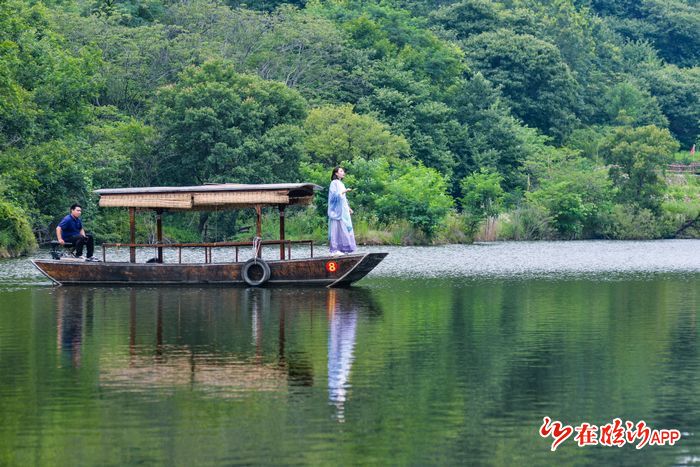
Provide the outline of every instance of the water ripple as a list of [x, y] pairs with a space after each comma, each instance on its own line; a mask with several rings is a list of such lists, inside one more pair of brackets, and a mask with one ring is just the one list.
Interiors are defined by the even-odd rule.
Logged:
[[503, 277], [564, 275], [568, 276], [610, 274], [637, 274], [667, 272], [700, 272], [700, 240], [663, 240], [659, 241], [582, 241], [538, 242], [503, 242], [425, 247], [364, 247], [361, 251], [389, 251], [389, 256], [372, 272], [372, 276], [418, 277], [457, 277], [486, 276]]

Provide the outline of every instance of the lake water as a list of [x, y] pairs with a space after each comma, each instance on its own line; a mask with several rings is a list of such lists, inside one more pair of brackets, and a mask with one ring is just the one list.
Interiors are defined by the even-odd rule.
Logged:
[[[700, 304], [700, 241], [499, 243], [467, 246], [365, 249], [391, 253], [373, 273], [350, 289], [164, 287], [160, 288], [52, 287], [25, 259], [0, 261], [0, 465], [138, 465], [326, 464], [627, 465], [699, 465], [700, 457], [700, 353], [698, 319]], [[552, 438], [539, 436], [544, 416], [575, 428], [586, 422], [600, 427], [614, 420], [644, 422], [652, 429], [678, 429], [682, 438], [672, 446], [647, 446], [636, 450], [640, 438], [621, 447], [578, 446], [575, 432], [552, 452]]]

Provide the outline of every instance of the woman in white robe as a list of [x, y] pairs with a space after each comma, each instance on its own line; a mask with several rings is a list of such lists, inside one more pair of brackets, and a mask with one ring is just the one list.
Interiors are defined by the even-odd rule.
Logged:
[[356, 245], [351, 217], [352, 211], [347, 201], [346, 194], [350, 189], [346, 188], [342, 181], [345, 176], [345, 170], [341, 167], [336, 167], [332, 173], [328, 199], [329, 235], [329, 247], [331, 255], [336, 255], [354, 252], [356, 249]]

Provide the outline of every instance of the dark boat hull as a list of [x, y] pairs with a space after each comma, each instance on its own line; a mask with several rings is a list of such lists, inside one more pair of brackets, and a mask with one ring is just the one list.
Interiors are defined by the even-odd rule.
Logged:
[[[33, 264], [45, 275], [55, 283], [64, 285], [178, 285], [213, 284], [219, 285], [248, 286], [241, 276], [241, 270], [244, 263], [202, 263], [176, 264], [103, 262], [88, 262], [57, 260], [32, 260]], [[368, 253], [329, 257], [309, 258], [305, 259], [266, 261], [270, 268], [270, 278], [264, 285], [304, 285], [333, 287], [346, 286], [361, 279], [383, 260], [387, 253]]]

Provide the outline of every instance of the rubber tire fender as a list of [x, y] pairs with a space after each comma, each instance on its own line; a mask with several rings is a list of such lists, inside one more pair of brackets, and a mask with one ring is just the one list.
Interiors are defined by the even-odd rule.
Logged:
[[[252, 258], [245, 262], [241, 269], [241, 276], [248, 285], [252, 287], [257, 287], [262, 285], [268, 281], [270, 277], [271, 273], [269, 265], [263, 260], [259, 258]], [[251, 267], [257, 264], [261, 266], [263, 270], [263, 276], [258, 280], [252, 280], [249, 274]]]

